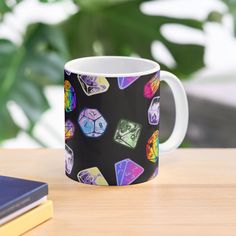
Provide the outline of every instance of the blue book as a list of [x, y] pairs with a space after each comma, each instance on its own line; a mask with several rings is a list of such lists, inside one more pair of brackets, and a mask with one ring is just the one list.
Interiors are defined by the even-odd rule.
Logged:
[[46, 183], [16, 178], [4, 176], [0, 176], [0, 222], [7, 218], [9, 216], [13, 216], [15, 212], [19, 212], [22, 209], [27, 209], [31, 206], [35, 206], [40, 200], [45, 198], [48, 194], [48, 186]]

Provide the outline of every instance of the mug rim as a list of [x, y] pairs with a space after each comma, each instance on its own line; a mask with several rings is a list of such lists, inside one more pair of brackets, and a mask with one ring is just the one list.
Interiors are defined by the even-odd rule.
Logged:
[[[130, 77], [141, 76], [151, 74], [159, 71], [160, 69], [160, 65], [156, 62], [152, 60], [144, 58], [124, 56], [91, 56], [87, 57], [83, 57], [74, 59], [67, 62], [64, 67], [65, 70], [75, 74], [89, 75], [94, 76], [101, 76], [113, 78], [116, 77]], [[94, 72], [78, 69], [76, 68], [76, 64], [78, 67], [78, 63], [85, 62], [87, 62], [93, 64], [95, 60], [100, 61], [105, 60], [121, 60], [126, 61], [126, 63], [129, 61], [135, 63], [135, 62], [140, 63], [146, 64], [146, 68], [148, 66], [151, 68], [147, 69], [138, 71], [130, 72], [113, 73], [99, 72]]]

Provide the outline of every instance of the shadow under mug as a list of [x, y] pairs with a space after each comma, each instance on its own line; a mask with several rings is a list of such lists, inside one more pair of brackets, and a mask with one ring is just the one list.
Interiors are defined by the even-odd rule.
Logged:
[[[88, 57], [76, 59], [66, 63], [64, 73], [65, 77], [64, 84], [65, 130], [65, 171], [67, 176], [81, 183], [95, 185], [129, 185], [147, 181], [155, 177], [158, 173], [159, 155], [175, 149], [180, 145], [186, 133], [188, 121], [188, 105], [186, 95], [183, 87], [177, 76], [165, 71], [161, 71], [158, 63], [146, 59], [130, 57], [110, 56], [100, 56], [98, 57]], [[161, 99], [160, 92], [160, 81], [165, 81], [171, 88], [175, 101], [176, 117], [174, 129], [168, 140], [159, 145], [160, 103]]]

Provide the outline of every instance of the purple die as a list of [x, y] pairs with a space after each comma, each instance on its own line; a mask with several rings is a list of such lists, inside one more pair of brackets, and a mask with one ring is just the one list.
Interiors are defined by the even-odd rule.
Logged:
[[89, 137], [95, 138], [101, 136], [105, 131], [107, 126], [107, 122], [106, 121], [99, 111], [96, 109], [84, 108], [81, 112], [78, 119], [78, 123], [81, 129], [86, 136]]

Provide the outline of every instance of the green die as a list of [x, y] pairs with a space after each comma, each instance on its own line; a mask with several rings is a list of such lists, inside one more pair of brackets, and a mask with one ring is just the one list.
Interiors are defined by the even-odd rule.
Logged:
[[140, 134], [142, 127], [140, 124], [126, 120], [122, 119], [119, 122], [117, 129], [114, 136], [114, 141], [121, 144], [126, 146], [130, 148], [135, 148], [137, 144]]

